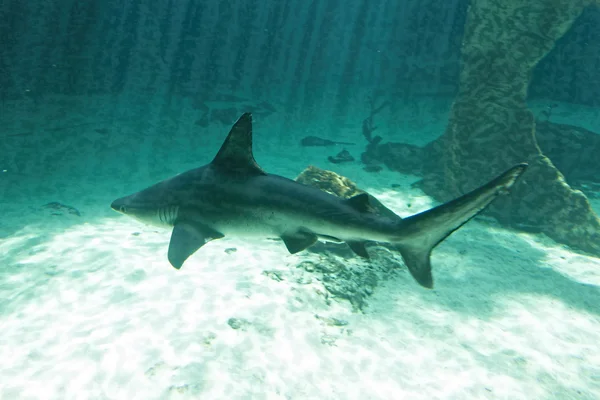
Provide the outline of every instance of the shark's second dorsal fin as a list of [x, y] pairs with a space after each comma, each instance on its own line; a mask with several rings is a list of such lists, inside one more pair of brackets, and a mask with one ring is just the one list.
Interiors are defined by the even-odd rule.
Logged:
[[370, 196], [366, 193], [363, 193], [356, 195], [345, 200], [347, 204], [356, 210], [360, 212], [366, 213], [375, 211], [373, 207], [370, 202]]
[[362, 213], [373, 213], [378, 214], [381, 216], [389, 218], [393, 220], [401, 220], [402, 218], [397, 215], [392, 211], [382, 204], [381, 202], [371, 195], [365, 192], [354, 196], [350, 198], [345, 199], [346, 204], [347, 204], [356, 210]]
[[267, 175], [258, 165], [253, 157], [252, 146], [252, 115], [245, 112], [233, 126], [228, 136], [211, 164], [221, 170], [237, 174], [250, 175]]

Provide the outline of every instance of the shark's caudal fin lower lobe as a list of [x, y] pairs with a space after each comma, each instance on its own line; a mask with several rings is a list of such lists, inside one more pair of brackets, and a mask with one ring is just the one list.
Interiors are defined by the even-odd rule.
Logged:
[[399, 235], [394, 241], [404, 260], [411, 274], [419, 284], [427, 288], [433, 288], [433, 279], [431, 271], [430, 256], [432, 250], [455, 230], [459, 228], [487, 207], [497, 196], [506, 194], [519, 177], [527, 169], [527, 164], [520, 164], [515, 166], [488, 183], [456, 199], [429, 210], [402, 220], [399, 227]]

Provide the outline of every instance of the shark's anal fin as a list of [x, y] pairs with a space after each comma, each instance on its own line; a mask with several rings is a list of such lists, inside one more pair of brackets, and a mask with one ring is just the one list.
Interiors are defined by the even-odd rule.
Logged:
[[183, 264], [187, 259], [191, 255], [208, 242], [212, 240], [224, 237], [224, 235], [206, 226], [200, 224], [187, 222], [185, 223], [177, 223], [174, 227], [169, 245], [168, 256], [169, 261], [175, 269], [180, 269]]
[[362, 241], [348, 241], [347, 243], [351, 250], [356, 254], [361, 257], [366, 258], [370, 258], [368, 253], [365, 247], [366, 242]]
[[284, 242], [288, 250], [292, 255], [303, 250], [313, 245], [318, 239], [317, 235], [313, 233], [307, 232], [298, 231], [293, 233], [287, 234], [282, 235], [281, 238]]
[[397, 246], [410, 273], [417, 282], [422, 286], [429, 289], [433, 288], [433, 277], [432, 275], [430, 257], [432, 248], [421, 247]]

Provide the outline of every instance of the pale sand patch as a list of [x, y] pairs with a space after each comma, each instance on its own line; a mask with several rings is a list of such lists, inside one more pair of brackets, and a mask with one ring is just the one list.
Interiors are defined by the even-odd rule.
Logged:
[[[295, 266], [304, 259], [314, 260], [314, 254], [287, 255], [282, 244], [267, 240], [247, 242], [230, 239], [213, 242], [194, 255], [180, 272], [171, 268], [164, 258], [169, 235], [117, 216], [56, 231], [44, 226], [45, 240], [21, 249], [39, 233], [33, 225], [2, 241], [0, 251], [9, 255], [2, 279], [3, 315], [0, 325], [3, 335], [0, 357], [4, 360], [1, 391], [6, 398], [64, 398], [69, 396], [131, 398], [259, 397], [270, 398], [592, 398], [600, 386], [597, 345], [600, 341], [599, 311], [600, 261], [575, 254], [530, 235], [518, 234], [476, 223], [469, 224], [437, 249], [433, 256], [437, 289], [431, 292], [418, 287], [404, 270], [376, 290], [364, 314], [352, 313], [347, 301], [326, 303], [322, 283], [315, 279], [306, 285], [293, 281]], [[315, 315], [347, 321], [348, 325], [330, 326]], [[277, 281], [260, 273], [264, 270], [278, 270], [283, 280]], [[231, 317], [244, 322], [235, 330], [227, 323]]]
[[[165, 257], [170, 232], [140, 225], [107, 209], [111, 199], [144, 187], [141, 179], [105, 172], [83, 181], [58, 175], [22, 186], [6, 185], [12, 192], [4, 192], [1, 240], [0, 301], [0, 398], [72, 399], [79, 398], [157, 399], [250, 399], [430, 399], [434, 398], [595, 399], [600, 389], [600, 260], [574, 253], [542, 236], [504, 230], [492, 222], [471, 222], [434, 250], [433, 261], [436, 290], [419, 288], [402, 266], [376, 288], [363, 313], [354, 313], [348, 301], [331, 299], [318, 276], [296, 268], [301, 261], [323, 262], [319, 256], [305, 252], [291, 256], [280, 242], [268, 240], [243, 241], [232, 238], [212, 242], [195, 254], [180, 272], [170, 267]], [[417, 178], [384, 171], [378, 174], [364, 173], [359, 163], [334, 167], [323, 160], [332, 149], [279, 148], [267, 143], [256, 156], [266, 170], [293, 178], [310, 163], [347, 175], [403, 216], [424, 210], [436, 203], [410, 186]], [[40, 207], [51, 200], [79, 207], [82, 216], [52, 216]], [[202, 150], [202, 163], [211, 159], [226, 131], [224, 127]], [[366, 268], [365, 262], [353, 259], [344, 262]], [[147, 171], [139, 170], [133, 174], [144, 178]], [[189, 155], [181, 163], [192, 167]], [[45, 191], [35, 198], [40, 186]]]

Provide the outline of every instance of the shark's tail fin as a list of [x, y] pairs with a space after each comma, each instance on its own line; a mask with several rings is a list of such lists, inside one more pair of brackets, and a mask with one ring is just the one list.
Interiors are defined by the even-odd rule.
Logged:
[[394, 241], [404, 260], [411, 274], [420, 285], [429, 288], [433, 288], [433, 280], [431, 271], [430, 258], [431, 250], [453, 232], [486, 208], [497, 196], [507, 194], [511, 187], [528, 166], [523, 163], [515, 166], [488, 183], [458, 198], [426, 211], [404, 219], [400, 223], [400, 234]]

